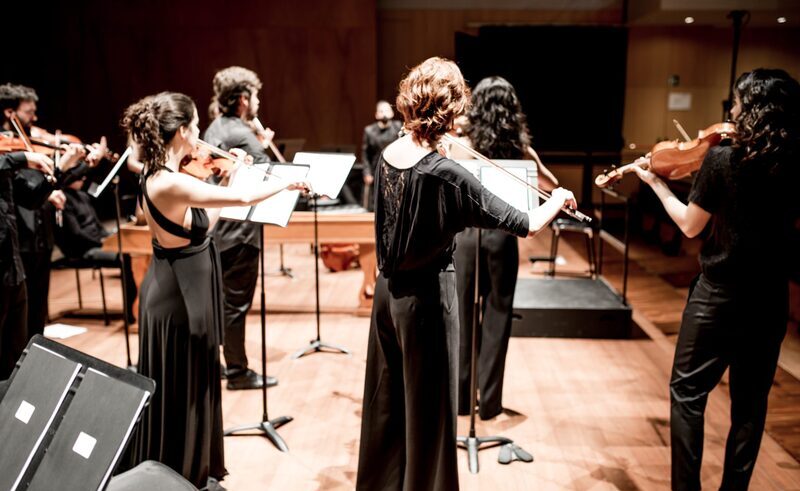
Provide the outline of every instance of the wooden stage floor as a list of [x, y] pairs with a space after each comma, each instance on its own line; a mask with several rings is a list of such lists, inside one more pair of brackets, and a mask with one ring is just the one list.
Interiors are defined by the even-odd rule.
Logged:
[[[649, 336], [631, 340], [512, 338], [508, 353], [504, 398], [505, 414], [477, 425], [479, 435], [499, 434], [511, 438], [534, 455], [534, 463], [497, 464], [498, 448], [480, 452], [481, 473], [469, 474], [464, 450], [458, 454], [461, 489], [468, 490], [668, 490], [670, 465], [668, 380], [674, 343], [670, 331], [684, 304], [680, 291], [661, 285], [659, 278], [638, 265], [632, 271], [630, 295], [637, 322]], [[312, 313], [271, 313], [268, 318], [268, 373], [279, 378], [279, 386], [269, 390], [269, 417], [291, 415], [295, 420], [279, 430], [291, 450], [281, 454], [262, 436], [227, 437], [225, 441], [228, 476], [222, 483], [230, 490], [348, 490], [355, 484], [368, 325], [368, 319], [341, 313], [356, 305], [360, 271], [331, 274], [323, 269], [321, 299], [327, 313], [322, 316], [322, 340], [348, 347], [354, 356], [318, 353], [293, 361], [289, 356], [316, 335]], [[313, 306], [313, 261], [307, 246], [287, 246], [286, 264], [294, 268], [295, 280], [270, 274], [267, 279], [268, 302], [273, 310], [310, 310]], [[768, 433], [764, 439], [751, 490], [800, 490], [800, 463]], [[707, 415], [705, 460], [703, 470], [703, 488], [714, 489], [719, 485], [729, 409], [727, 390], [723, 384], [711, 396]], [[65, 317], [58, 321], [88, 327], [89, 332], [66, 340], [66, 344], [116, 364], [124, 365], [125, 353], [120, 319], [107, 328], [97, 319]], [[223, 391], [223, 411], [226, 427], [257, 421], [261, 416], [260, 391]], [[72, 271], [54, 272], [50, 302], [52, 315], [78, 305]], [[260, 365], [259, 317], [254, 313], [247, 317], [247, 349], [253, 366]], [[82, 275], [84, 303], [96, 309], [100, 304], [99, 283], [86, 271]], [[568, 263], [562, 270], [582, 269], [581, 249], [564, 242], [560, 251]], [[522, 245], [521, 258], [546, 249], [549, 238], [546, 234]], [[118, 280], [106, 281], [110, 306], [120, 308]], [[797, 434], [797, 426], [770, 414], [784, 423], [778, 433]], [[268, 249], [268, 270], [276, 269], [277, 248]], [[796, 397], [777, 404], [797, 413]], [[459, 434], [465, 434], [469, 418], [459, 417]], [[613, 261], [608, 270], [611, 282], [616, 281]], [[521, 265], [521, 274], [530, 274], [530, 266]]]

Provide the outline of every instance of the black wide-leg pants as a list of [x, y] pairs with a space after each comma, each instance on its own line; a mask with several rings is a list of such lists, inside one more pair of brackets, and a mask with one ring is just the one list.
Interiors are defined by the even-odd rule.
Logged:
[[245, 331], [246, 317], [251, 307], [258, 277], [259, 249], [247, 244], [240, 244], [220, 252], [223, 275], [224, 307], [224, 317], [225, 323], [223, 352], [226, 365], [226, 372], [229, 376], [233, 376], [244, 371], [248, 368], [248, 361], [245, 348]]
[[[481, 230], [479, 290], [484, 300], [483, 322], [479, 326], [477, 338], [478, 350], [478, 388], [480, 393], [479, 414], [482, 419], [490, 419], [502, 411], [502, 398], [506, 357], [512, 326], [512, 307], [519, 266], [518, 237], [496, 230]], [[470, 389], [471, 352], [475, 279], [475, 260], [478, 230], [472, 227], [457, 235], [455, 257], [459, 306], [460, 335], [459, 364], [459, 392], [458, 410], [460, 414], [468, 414], [471, 397]]]
[[768, 396], [776, 369], [781, 342], [785, 334], [788, 312], [787, 282], [763, 281], [741, 282], [746, 288], [715, 284], [701, 274], [690, 292], [678, 339], [670, 384], [671, 406], [672, 490], [692, 491], [701, 489], [700, 471], [702, 459], [704, 432], [704, 414], [709, 393], [719, 382], [726, 368], [730, 368], [729, 387], [731, 402], [731, 426], [727, 441], [721, 490], [746, 490], [755, 465], [765, 424]]
[[415, 276], [412, 285], [400, 286], [397, 281], [386, 279], [381, 273], [377, 280], [369, 336], [357, 482], [357, 489], [364, 491], [390, 490], [417, 491], [458, 489], [456, 454], [455, 416], [458, 328], [455, 272], [451, 267], [448, 271]]

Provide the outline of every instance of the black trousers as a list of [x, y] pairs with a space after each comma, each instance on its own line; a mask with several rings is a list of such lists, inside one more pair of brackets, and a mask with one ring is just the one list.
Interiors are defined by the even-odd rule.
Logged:
[[678, 339], [670, 384], [671, 410], [672, 490], [701, 490], [700, 472], [704, 434], [704, 414], [709, 393], [719, 382], [726, 368], [730, 367], [731, 426], [727, 439], [721, 490], [747, 490], [756, 461], [765, 424], [768, 396], [776, 369], [781, 342], [785, 334], [788, 314], [787, 281], [748, 282], [746, 287], [735, 287], [712, 283], [701, 274], [690, 292]]
[[[479, 290], [484, 300], [483, 320], [478, 332], [478, 386], [480, 395], [479, 414], [482, 419], [492, 418], [502, 412], [502, 396], [506, 356], [511, 330], [513, 301], [519, 265], [519, 257], [517, 237], [495, 230], [482, 230], [481, 235]], [[470, 228], [457, 235], [455, 258], [459, 307], [460, 334], [459, 375], [459, 396], [458, 409], [460, 414], [468, 414], [470, 409], [470, 381], [475, 273], [475, 259], [477, 239], [477, 229]]]
[[258, 275], [259, 249], [246, 244], [240, 244], [221, 252], [221, 261], [223, 274], [224, 308], [225, 321], [223, 354], [225, 359], [227, 375], [234, 375], [247, 369], [248, 363], [245, 348], [245, 332], [246, 316], [252, 305]]
[[451, 271], [416, 276], [412, 287], [400, 286], [380, 275], [377, 280], [369, 335], [357, 482], [356, 489], [365, 491], [387, 490], [421, 491], [458, 489], [455, 424], [456, 368], [458, 330], [455, 273]]
[[25, 281], [15, 286], [0, 286], [0, 380], [8, 379], [12, 372], [17, 361], [22, 354], [28, 342], [27, 321], [27, 293]]
[[43, 334], [44, 328], [48, 318], [48, 300], [50, 280], [52, 250], [36, 252], [20, 252], [25, 272], [27, 289], [27, 321], [28, 339], [37, 334]]

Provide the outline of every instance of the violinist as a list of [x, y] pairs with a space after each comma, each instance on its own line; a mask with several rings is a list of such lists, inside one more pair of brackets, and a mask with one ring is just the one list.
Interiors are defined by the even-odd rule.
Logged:
[[[44, 155], [30, 152], [11, 152], [0, 155], [0, 381], [9, 378], [17, 359], [21, 356], [28, 341], [27, 324], [27, 288], [25, 282], [25, 274], [19, 249], [12, 178], [15, 173], [26, 168], [49, 174], [53, 174], [53, 161]], [[40, 196], [22, 196], [29, 199], [43, 201], [47, 194]]]
[[[481, 296], [485, 298], [482, 322], [478, 322], [478, 358], [479, 416], [485, 420], [496, 416], [502, 412], [502, 396], [506, 354], [511, 331], [512, 305], [519, 266], [518, 240], [516, 236], [499, 230], [481, 231], [481, 269], [479, 275]], [[461, 129], [463, 142], [490, 158], [523, 160], [529, 155], [530, 143], [526, 119], [513, 86], [502, 77], [488, 77], [479, 82], [472, 95], [472, 105]], [[478, 229], [468, 228], [456, 236], [455, 260], [459, 306], [460, 338], [458, 412], [462, 415], [470, 413], [470, 364], [475, 278], [475, 259]], [[541, 188], [550, 191], [557, 187], [557, 180], [548, 178], [544, 173], [540, 179]], [[459, 152], [459, 148], [451, 148], [451, 156]]]
[[153, 257], [140, 289], [139, 324], [140, 328], [139, 373], [155, 380], [158, 388], [144, 414], [131, 450], [136, 463], [149, 459], [156, 460], [176, 470], [198, 488], [221, 489], [218, 483], [227, 473], [224, 465], [219, 350], [223, 327], [222, 271], [216, 245], [209, 232], [217, 223], [221, 208], [227, 206], [251, 206], [285, 189], [299, 189], [304, 185], [285, 181], [265, 183], [263, 188], [243, 193], [225, 186], [228, 176], [217, 187], [179, 172], [180, 166], [196, 147], [199, 133], [197, 109], [191, 98], [181, 93], [164, 92], [143, 99], [127, 108], [122, 121], [123, 127], [134, 144], [138, 159], [145, 166], [141, 183], [144, 212], [153, 240]]
[[734, 86], [735, 101], [731, 111], [736, 136], [731, 146], [711, 147], [693, 181], [688, 205], [679, 201], [656, 174], [637, 166], [635, 170], [639, 177], [653, 189], [671, 218], [687, 237], [694, 237], [708, 227], [711, 233], [704, 240], [699, 258], [702, 272], [691, 287], [678, 338], [670, 384], [671, 410], [672, 488], [678, 490], [699, 490], [703, 447], [704, 413], [709, 392], [717, 385], [726, 369], [730, 368], [731, 426], [727, 441], [721, 489], [746, 489], [754, 468], [765, 424], [768, 396], [775, 373], [781, 343], [786, 331], [788, 306], [787, 275], [792, 256], [797, 254], [797, 245], [790, 245], [792, 227], [798, 216], [797, 182], [800, 175], [800, 85], [783, 70], [757, 69], [740, 76]]
[[458, 315], [455, 272], [452, 264], [454, 235], [468, 227], [499, 229], [524, 238], [543, 228], [566, 205], [576, 205], [571, 192], [558, 188], [543, 206], [524, 214], [484, 188], [479, 181], [460, 165], [436, 152], [441, 139], [451, 130], [454, 119], [465, 112], [470, 105], [469, 90], [457, 66], [451, 61], [432, 57], [411, 70], [400, 83], [396, 106], [404, 121], [404, 136], [387, 146], [379, 158], [375, 178], [376, 191], [375, 216], [377, 261], [380, 272], [376, 283], [368, 345], [357, 481], [357, 490], [396, 489], [458, 489], [455, 424], [458, 353]]
[[[226, 365], [225, 373], [228, 390], [259, 389], [264, 383], [264, 377], [249, 368], [245, 347], [245, 329], [246, 317], [251, 307], [256, 286], [262, 224], [251, 222], [222, 221], [216, 228], [214, 234], [221, 254], [225, 300], [225, 332], [223, 353]], [[224, 150], [240, 149], [253, 157], [255, 163], [269, 162], [264, 144], [258, 138], [250, 124], [257, 115], [260, 103], [258, 93], [262, 85], [260, 80], [254, 72], [243, 67], [233, 66], [217, 72], [213, 80], [214, 100], [221, 115], [212, 121], [204, 134], [203, 140]], [[267, 376], [267, 386], [277, 385], [277, 379]]]
[[[41, 173], [30, 170], [22, 170], [14, 176], [14, 192], [18, 202], [16, 208], [20, 251], [24, 266], [28, 291], [28, 337], [42, 333], [48, 317], [48, 297], [54, 236], [56, 210], [63, 210], [66, 195], [44, 179]], [[2, 129], [5, 134], [16, 136], [11, 120], [15, 114], [26, 134], [30, 134], [36, 120], [38, 96], [32, 88], [13, 84], [0, 85], [0, 104], [3, 110]], [[83, 145], [71, 144], [66, 146], [55, 170], [56, 182], [55, 186], [59, 188], [65, 178], [74, 179], [86, 174], [90, 167], [96, 165], [102, 159], [98, 153], [88, 157]], [[38, 200], [26, 200], [25, 196], [42, 194], [47, 199], [43, 202]]]

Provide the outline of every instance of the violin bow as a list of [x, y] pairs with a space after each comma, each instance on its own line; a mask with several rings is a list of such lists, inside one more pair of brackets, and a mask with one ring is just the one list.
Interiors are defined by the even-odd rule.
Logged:
[[[541, 197], [546, 200], [550, 199], [551, 195], [545, 191], [532, 184], [512, 173], [502, 166], [446, 133], [443, 138], [449, 142], [458, 146], [477, 159], [489, 164], [495, 167], [522, 184], [535, 191]], [[579, 211], [566, 207], [562, 207], [562, 211], [571, 217], [583, 222], [588, 223], [592, 221], [591, 217], [584, 214]]]
[[[287, 163], [285, 158], [271, 139], [268, 143], [269, 148], [273, 152], [280, 163]], [[253, 123], [258, 131], [262, 133], [266, 131], [265, 128], [260, 121], [258, 117], [253, 118]]]
[[19, 136], [26, 148], [28, 152], [33, 152], [33, 147], [30, 140], [28, 136], [23, 129], [22, 123], [21, 122], [16, 114], [12, 112], [11, 118], [11, 122]]

